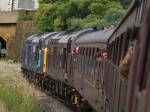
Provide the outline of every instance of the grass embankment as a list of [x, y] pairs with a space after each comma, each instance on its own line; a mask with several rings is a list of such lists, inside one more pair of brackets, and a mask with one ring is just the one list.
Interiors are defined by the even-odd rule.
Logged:
[[40, 109], [39, 108], [36, 97], [33, 95], [32, 88], [30, 88], [29, 84], [26, 84], [25, 80], [21, 79], [20, 77], [16, 75], [17, 73], [15, 72], [7, 71], [6, 72], [7, 68], [4, 70], [0, 69], [0, 112], [4, 111], [5, 112], [39, 112]]

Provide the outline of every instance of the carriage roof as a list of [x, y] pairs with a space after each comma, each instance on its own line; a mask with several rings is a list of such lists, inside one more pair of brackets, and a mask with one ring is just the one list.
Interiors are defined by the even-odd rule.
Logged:
[[107, 28], [109, 29], [99, 30], [93, 30], [93, 32], [90, 32], [83, 35], [75, 42], [78, 44], [82, 44], [87, 43], [85, 44], [90, 43], [106, 43], [108, 40], [111, 34], [113, 33], [114, 29], [115, 28]]

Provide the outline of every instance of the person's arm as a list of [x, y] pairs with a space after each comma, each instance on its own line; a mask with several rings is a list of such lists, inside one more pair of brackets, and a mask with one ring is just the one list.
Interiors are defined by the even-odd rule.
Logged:
[[132, 61], [133, 53], [133, 47], [129, 47], [128, 51], [127, 51], [126, 55], [122, 61], [121, 62], [119, 66], [119, 74], [121, 78], [127, 80], [129, 76], [129, 69]]

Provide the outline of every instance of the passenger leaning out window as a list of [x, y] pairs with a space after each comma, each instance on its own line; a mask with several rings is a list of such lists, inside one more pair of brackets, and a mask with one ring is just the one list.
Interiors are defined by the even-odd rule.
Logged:
[[133, 54], [133, 46], [130, 46], [128, 49], [128, 50], [125, 56], [121, 62], [119, 66], [119, 72], [121, 79], [127, 80], [129, 76], [129, 72], [131, 63], [132, 62]]
[[98, 53], [96, 56], [96, 61], [98, 64], [102, 62], [103, 60], [107, 59], [108, 55], [108, 53], [106, 52], [102, 52], [104, 53]]

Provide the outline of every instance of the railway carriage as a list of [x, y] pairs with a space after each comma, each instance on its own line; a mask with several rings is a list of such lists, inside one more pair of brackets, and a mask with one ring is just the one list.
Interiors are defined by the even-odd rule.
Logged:
[[48, 78], [48, 77], [53, 79], [58, 80], [57, 77], [58, 74], [56, 74], [57, 71], [55, 67], [59, 66], [58, 65], [58, 63], [54, 62], [59, 60], [55, 60], [57, 56], [56, 49], [57, 51], [57, 47], [54, 45], [57, 45], [58, 41], [65, 32], [61, 32], [55, 35], [49, 40], [48, 39], [47, 49], [48, 53], [47, 54], [47, 58], [46, 62], [47, 64], [45, 74], [47, 78]]
[[[103, 93], [103, 77], [105, 77], [101, 75], [103, 71], [103, 59], [104, 59], [102, 55], [104, 53], [107, 51], [107, 43], [108, 39], [112, 33], [114, 29], [115, 28], [107, 28], [109, 29], [101, 30], [96, 30], [94, 31], [81, 36], [76, 42], [76, 47], [80, 48], [79, 49], [79, 54], [76, 56], [74, 64], [75, 63], [73, 79], [74, 82], [73, 85], [81, 95], [82, 96], [83, 96], [97, 112], [101, 112], [105, 110], [105, 96]], [[101, 60], [97, 61], [98, 58], [101, 58]]]
[[48, 47], [48, 56], [47, 65], [48, 63], [47, 70], [47, 76], [54, 77], [55, 80], [60, 80], [58, 81], [64, 82], [66, 81], [70, 73], [71, 65], [69, 64], [71, 59], [71, 58], [68, 57], [71, 56], [72, 50], [73, 52], [75, 42], [78, 37], [79, 39], [79, 36], [84, 34], [93, 30], [91, 27], [91, 29], [87, 29], [79, 31], [73, 32], [68, 31], [70, 32], [65, 32], [62, 34], [54, 36], [49, 42]]
[[[148, 70], [150, 66], [149, 63], [149, 47], [150, 43], [149, 38], [149, 31], [150, 26], [149, 22], [150, 13], [149, 8], [150, 10], [150, 1], [148, 0], [134, 0], [126, 15], [110, 37], [108, 43], [108, 49], [109, 59], [104, 63], [106, 63], [104, 67], [105, 69], [104, 75], [106, 76], [105, 84], [105, 94], [107, 95], [108, 103], [107, 108], [109, 112], [146, 112], [150, 111], [148, 107], [150, 106], [150, 102], [149, 104], [147, 97], [148, 99], [150, 97], [149, 90], [149, 74]], [[122, 70], [121, 65], [124, 61], [124, 60], [129, 61], [127, 66], [126, 62], [123, 67], [124, 71], [127, 76], [122, 79], [121, 73], [120, 71]], [[128, 59], [127, 60], [128, 55], [133, 55]], [[132, 48], [132, 52], [130, 51], [130, 48]], [[131, 52], [130, 54], [129, 51]]]

